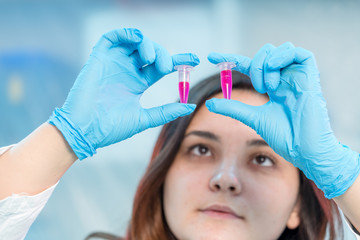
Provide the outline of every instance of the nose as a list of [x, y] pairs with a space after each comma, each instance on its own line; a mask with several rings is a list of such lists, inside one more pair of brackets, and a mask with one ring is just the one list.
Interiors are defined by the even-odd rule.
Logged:
[[222, 168], [217, 171], [211, 179], [209, 183], [210, 187], [211, 190], [217, 192], [221, 191], [224, 192], [229, 192], [233, 195], [237, 195], [240, 194], [241, 190], [241, 186], [239, 178], [238, 178], [234, 168]]

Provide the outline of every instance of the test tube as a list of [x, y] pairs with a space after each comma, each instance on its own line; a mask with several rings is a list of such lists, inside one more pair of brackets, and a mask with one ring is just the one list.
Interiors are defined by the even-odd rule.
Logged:
[[173, 68], [178, 71], [179, 81], [178, 85], [180, 100], [181, 103], [187, 103], [188, 99], [189, 90], [190, 84], [189, 85], [190, 75], [190, 71], [194, 70], [193, 69], [193, 67], [188, 65], [178, 65]]
[[231, 69], [236, 66], [236, 64], [232, 62], [222, 62], [217, 64], [220, 70], [221, 80], [221, 86], [224, 98], [227, 99], [231, 99], [232, 85], [232, 74]]

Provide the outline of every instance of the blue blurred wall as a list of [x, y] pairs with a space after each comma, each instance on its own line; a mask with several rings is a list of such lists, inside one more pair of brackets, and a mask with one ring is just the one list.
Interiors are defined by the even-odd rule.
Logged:
[[[72, 84], [98, 38], [104, 33], [114, 28], [127, 27], [138, 27], [149, 37], [167, 48], [170, 53], [193, 52], [199, 55], [201, 63], [191, 75], [192, 84], [217, 71], [205, 58], [210, 51], [228, 52], [252, 56], [266, 43], [270, 42], [277, 46], [287, 41], [311, 50], [317, 58], [325, 97], [328, 103], [333, 128], [339, 139], [355, 149], [360, 151], [360, 128], [358, 122], [360, 118], [360, 109], [357, 105], [360, 80], [356, 70], [360, 51], [360, 2], [355, 0], [343, 1], [284, 1], [207, 0], [191, 1], [129, 1], [48, 1], [2, 0], [0, 7], [0, 145], [7, 145], [18, 142], [48, 118], [54, 108], [62, 105]], [[134, 192], [150, 156], [159, 128], [148, 130], [132, 138], [99, 151], [95, 157], [77, 163], [65, 174], [48, 203], [32, 227], [26, 239], [82, 239], [92, 231], [107, 231], [123, 235], [129, 220]], [[177, 100], [176, 75], [170, 74], [146, 92], [141, 100], [146, 108]]]

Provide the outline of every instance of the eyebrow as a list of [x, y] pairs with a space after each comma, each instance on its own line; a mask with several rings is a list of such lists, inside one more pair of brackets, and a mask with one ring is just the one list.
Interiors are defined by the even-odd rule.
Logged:
[[[219, 142], [220, 142], [220, 138], [216, 135], [210, 132], [206, 131], [193, 131], [186, 134], [184, 138], [185, 138], [189, 136], [194, 135], [196, 136], [205, 138]], [[264, 146], [269, 147], [269, 145], [264, 140], [260, 139], [253, 139], [255, 140], [251, 140], [247, 141], [247, 145], [250, 146]]]
[[220, 142], [220, 138], [214, 134], [210, 132], [206, 131], [193, 131], [186, 134], [184, 138], [185, 138], [189, 136], [194, 135], [196, 136], [205, 138], [219, 142]]
[[251, 140], [247, 141], [247, 145], [250, 146], [265, 146], [269, 147], [269, 146], [266, 141], [265, 141], [261, 139], [254, 139], [256, 140]]

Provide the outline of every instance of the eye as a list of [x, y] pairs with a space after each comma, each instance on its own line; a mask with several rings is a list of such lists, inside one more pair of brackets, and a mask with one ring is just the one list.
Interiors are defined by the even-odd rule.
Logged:
[[274, 161], [270, 158], [264, 155], [257, 155], [259, 156], [255, 156], [252, 160], [252, 161], [254, 164], [259, 165], [265, 167], [270, 167], [274, 165]]
[[207, 147], [203, 145], [199, 144], [200, 145], [196, 145], [191, 148], [191, 153], [198, 156], [211, 156], [211, 152], [208, 147]]

